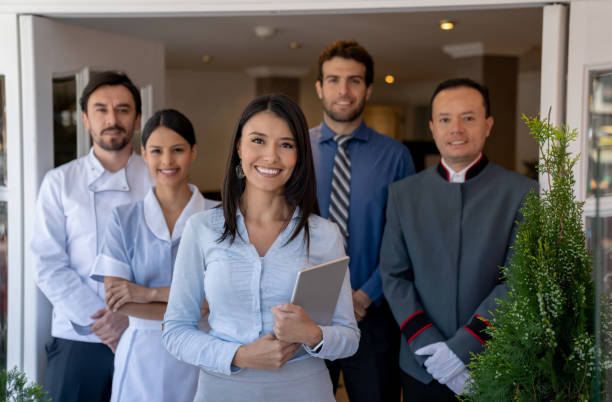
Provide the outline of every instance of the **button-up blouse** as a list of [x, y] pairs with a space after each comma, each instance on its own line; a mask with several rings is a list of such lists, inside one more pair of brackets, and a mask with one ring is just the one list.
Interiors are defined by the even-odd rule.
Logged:
[[[254, 246], [250, 243], [243, 216], [237, 213], [237, 237], [231, 245], [229, 239], [218, 242], [224, 228], [223, 212], [220, 207], [194, 215], [186, 224], [177, 257], [164, 324], [162, 339], [168, 351], [181, 360], [208, 370], [229, 375], [240, 370], [230, 364], [239, 346], [252, 342], [266, 334], [273, 333], [274, 319], [270, 307], [290, 301], [297, 274], [301, 269], [326, 262], [344, 256], [343, 240], [336, 225], [316, 215], [309, 216], [310, 246], [308, 254], [305, 246], [303, 229], [293, 241], [287, 243], [299, 221], [299, 210], [295, 212], [289, 224], [279, 235], [264, 257], [260, 257]], [[331, 360], [352, 355], [358, 349], [359, 331], [354, 316], [348, 270], [347, 270], [330, 327], [322, 325], [323, 345], [316, 353], [305, 346], [292, 360], [298, 360], [314, 356]], [[210, 333], [198, 331], [197, 326], [204, 297], [208, 301], [210, 309], [209, 321]]]

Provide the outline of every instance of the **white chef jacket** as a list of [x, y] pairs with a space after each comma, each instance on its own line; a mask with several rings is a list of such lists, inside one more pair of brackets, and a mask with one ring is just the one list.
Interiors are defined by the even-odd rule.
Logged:
[[101, 246], [104, 233], [114, 207], [142, 199], [153, 184], [145, 164], [141, 157], [133, 152], [124, 168], [114, 173], [107, 172], [94, 154], [93, 147], [87, 155], [51, 170], [47, 173], [41, 185], [36, 205], [33, 234], [30, 245], [31, 254], [34, 259], [34, 272], [37, 285], [53, 305], [52, 336], [61, 338], [89, 342], [100, 342], [99, 338], [88, 327], [95, 322], [91, 317], [97, 310], [105, 308], [103, 284], [90, 278], [91, 267]]

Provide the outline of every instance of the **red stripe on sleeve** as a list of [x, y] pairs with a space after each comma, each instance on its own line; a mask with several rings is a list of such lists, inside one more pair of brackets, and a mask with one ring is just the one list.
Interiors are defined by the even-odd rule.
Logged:
[[485, 345], [486, 343], [474, 332], [469, 328], [466, 326], [464, 326], [464, 330], [465, 329], [477, 339], [481, 344]]
[[475, 317], [479, 319], [486, 325], [490, 327], [492, 327], [492, 324], [485, 318], [477, 314], [475, 314]]
[[422, 314], [425, 312], [422, 310], [420, 310], [414, 313], [410, 316], [401, 324], [400, 329], [401, 331], [405, 325], [412, 319], [416, 316], [420, 314]]
[[414, 339], [417, 336], [425, 330], [434, 325], [431, 323], [429, 323], [419, 330], [413, 335], [408, 339], [407, 343], [410, 344]]

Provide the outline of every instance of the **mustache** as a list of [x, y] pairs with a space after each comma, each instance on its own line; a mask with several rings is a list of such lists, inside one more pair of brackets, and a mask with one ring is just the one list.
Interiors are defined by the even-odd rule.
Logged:
[[112, 131], [116, 130], [124, 133], [127, 131], [121, 126], [116, 124], [116, 125], [109, 127], [108, 127], [101, 131], [101, 133], [103, 133], [109, 130]]

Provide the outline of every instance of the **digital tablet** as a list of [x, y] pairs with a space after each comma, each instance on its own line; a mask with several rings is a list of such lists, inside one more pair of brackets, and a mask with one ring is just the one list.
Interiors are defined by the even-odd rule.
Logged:
[[312, 320], [319, 325], [327, 325], [331, 324], [341, 287], [348, 268], [349, 257], [344, 257], [319, 265], [303, 269], [298, 274], [292, 296], [291, 302], [304, 308]]

